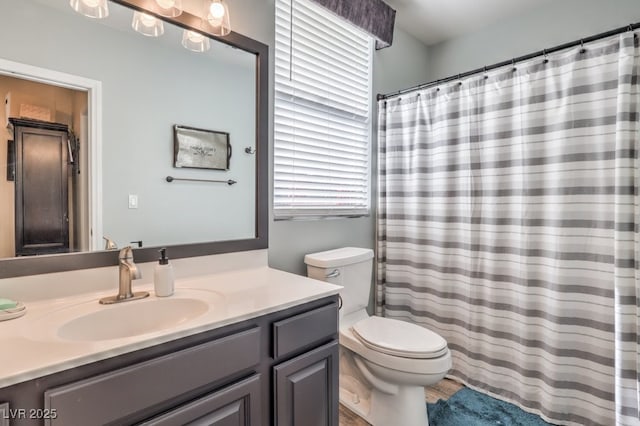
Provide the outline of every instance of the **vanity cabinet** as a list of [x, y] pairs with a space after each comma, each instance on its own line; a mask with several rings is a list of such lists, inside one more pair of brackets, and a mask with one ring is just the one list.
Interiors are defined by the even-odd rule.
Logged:
[[176, 425], [255, 426], [267, 425], [338, 426], [338, 311], [337, 296], [331, 296], [291, 308], [78, 367], [0, 389], [0, 401], [25, 410], [26, 416], [8, 415], [11, 426], [51, 425], [121, 425], [136, 424], [160, 426]]

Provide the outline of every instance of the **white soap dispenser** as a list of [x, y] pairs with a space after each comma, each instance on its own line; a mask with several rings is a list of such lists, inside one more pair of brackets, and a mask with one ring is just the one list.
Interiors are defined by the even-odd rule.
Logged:
[[159, 250], [161, 256], [155, 268], [154, 275], [154, 284], [156, 297], [166, 297], [171, 296], [174, 292], [174, 275], [172, 266], [169, 262], [169, 260], [166, 256], [166, 247]]

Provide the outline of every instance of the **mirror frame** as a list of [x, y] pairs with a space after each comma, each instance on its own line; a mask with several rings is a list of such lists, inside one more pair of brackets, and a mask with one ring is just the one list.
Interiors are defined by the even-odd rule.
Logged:
[[[151, 14], [167, 22], [185, 29], [194, 30], [214, 40], [256, 55], [256, 154], [256, 170], [255, 177], [256, 199], [255, 238], [175, 245], [169, 246], [172, 259], [202, 256], [241, 251], [264, 249], [268, 247], [268, 142], [269, 138], [268, 115], [268, 83], [269, 49], [268, 45], [233, 31], [224, 37], [218, 37], [199, 27], [201, 18], [184, 11], [180, 16], [173, 18], [164, 17], [155, 12], [155, 3], [150, 0], [109, 0], [131, 9]], [[118, 264], [118, 250], [108, 251], [84, 252], [0, 259], [0, 279], [92, 268], [113, 266]], [[135, 248], [134, 252], [135, 260], [141, 263], [155, 261], [158, 257], [157, 252], [158, 248]]]

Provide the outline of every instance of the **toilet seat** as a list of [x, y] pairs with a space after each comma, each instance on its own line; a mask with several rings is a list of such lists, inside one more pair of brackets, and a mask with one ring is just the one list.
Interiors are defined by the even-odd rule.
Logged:
[[389, 355], [406, 358], [417, 359], [430, 359], [442, 357], [448, 352], [447, 343], [440, 335], [417, 325], [394, 319], [373, 316], [359, 321], [351, 327], [353, 334], [362, 344], [371, 349]]
[[437, 358], [428, 358], [422, 359], [397, 356], [383, 353], [376, 349], [366, 346], [354, 333], [352, 327], [347, 327], [340, 330], [339, 337], [340, 345], [369, 361], [389, 369], [417, 375], [424, 374], [431, 374], [448, 371], [451, 367], [451, 356], [448, 348], [445, 349], [444, 355]]

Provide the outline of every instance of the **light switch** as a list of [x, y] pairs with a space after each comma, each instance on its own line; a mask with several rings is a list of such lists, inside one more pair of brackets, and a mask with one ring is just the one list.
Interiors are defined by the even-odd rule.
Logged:
[[129, 194], [129, 200], [128, 205], [129, 209], [137, 209], [138, 207], [138, 196], [135, 194]]

